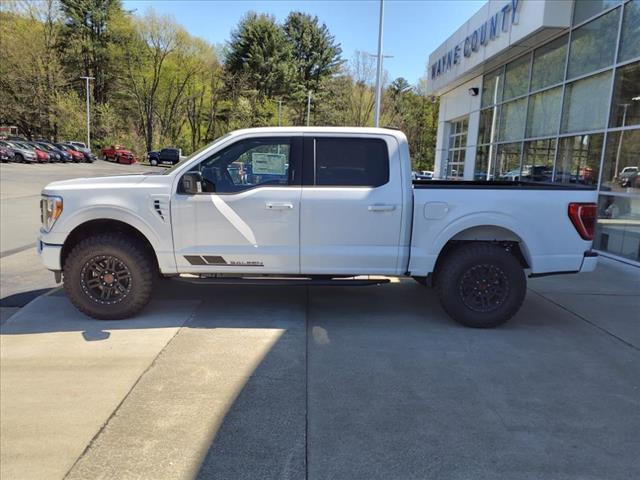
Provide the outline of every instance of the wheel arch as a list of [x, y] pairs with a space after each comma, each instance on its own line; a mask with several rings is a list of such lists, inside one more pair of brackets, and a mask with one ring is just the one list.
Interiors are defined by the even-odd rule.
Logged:
[[156, 269], [160, 265], [153, 245], [146, 235], [137, 228], [123, 221], [109, 218], [101, 218], [86, 221], [76, 226], [69, 234], [66, 238], [61, 251], [60, 264], [63, 269], [68, 256], [73, 249], [80, 241], [93, 235], [97, 235], [103, 233], [119, 233], [134, 239], [150, 254], [150, 258], [154, 258]]
[[532, 262], [531, 253], [526, 243], [521, 236], [511, 229], [500, 225], [482, 224], [461, 229], [455, 233], [443, 244], [438, 252], [436, 262], [433, 271], [437, 272], [438, 268], [446, 258], [449, 255], [459, 246], [473, 242], [479, 242], [497, 244], [501, 246], [508, 252], [515, 256], [523, 269], [531, 268]]

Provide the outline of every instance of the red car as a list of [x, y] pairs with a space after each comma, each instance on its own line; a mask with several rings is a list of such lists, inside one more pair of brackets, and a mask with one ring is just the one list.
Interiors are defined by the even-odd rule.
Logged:
[[50, 157], [48, 153], [35, 146], [31, 143], [22, 141], [24, 142], [14, 142], [22, 147], [32, 151], [36, 154], [36, 158], [38, 163], [45, 163], [49, 162]]
[[103, 159], [109, 161], [113, 161], [117, 163], [128, 164], [132, 164], [138, 161], [137, 157], [130, 151], [125, 149], [118, 145], [114, 145], [102, 149], [102, 153]]
[[55, 146], [71, 155], [72, 157], [73, 162], [77, 163], [86, 161], [85, 160], [84, 155], [80, 152], [71, 148], [68, 146], [60, 143], [56, 143]]

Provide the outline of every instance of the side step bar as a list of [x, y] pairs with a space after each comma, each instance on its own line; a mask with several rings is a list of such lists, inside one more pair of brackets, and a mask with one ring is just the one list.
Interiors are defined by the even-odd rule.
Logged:
[[338, 279], [316, 278], [300, 277], [302, 278], [290, 277], [271, 277], [267, 278], [253, 277], [189, 277], [178, 276], [174, 277], [170, 277], [172, 280], [194, 284], [215, 285], [255, 285], [292, 286], [368, 286], [384, 284], [390, 282], [389, 278], [366, 279], [354, 278]]

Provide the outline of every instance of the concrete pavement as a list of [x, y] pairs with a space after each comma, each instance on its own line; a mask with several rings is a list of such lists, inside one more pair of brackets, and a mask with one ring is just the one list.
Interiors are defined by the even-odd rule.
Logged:
[[0, 339], [0, 477], [4, 479], [25, 479], [62, 478], [127, 395], [132, 387], [191, 314], [196, 303], [191, 301], [157, 302], [136, 321], [114, 322], [91, 322], [77, 313], [64, 296], [48, 295], [39, 298], [9, 319], [3, 327]]
[[[408, 280], [378, 287], [344, 288], [195, 286], [162, 282], [155, 297], [163, 300], [141, 318], [120, 323], [90, 321], [70, 308], [63, 297], [44, 297], [9, 319], [3, 327], [2, 390], [2, 478], [37, 478], [39, 472], [64, 472], [70, 466], [68, 478], [322, 478], [627, 479], [640, 470], [640, 360], [639, 343], [640, 272], [605, 261], [594, 274], [532, 280], [523, 310], [506, 327], [486, 331], [466, 329], [450, 321], [438, 306], [434, 293]], [[65, 314], [32, 322], [35, 307]], [[63, 445], [55, 457], [44, 454], [53, 436]], [[143, 353], [132, 362], [128, 353], [143, 346]]]

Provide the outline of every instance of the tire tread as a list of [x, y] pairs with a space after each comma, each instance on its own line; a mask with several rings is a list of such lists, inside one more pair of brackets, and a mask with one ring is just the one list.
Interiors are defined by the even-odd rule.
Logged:
[[[153, 288], [153, 280], [156, 275], [154, 262], [144, 250], [138, 242], [121, 234], [111, 233], [105, 233], [92, 236], [82, 240], [73, 248], [66, 259], [63, 278], [64, 291], [74, 306], [83, 313], [93, 318], [101, 320], [117, 320], [131, 317], [140, 312], [149, 302]], [[132, 258], [133, 264], [128, 267], [137, 269], [141, 281], [137, 282], [132, 293], [133, 301], [127, 305], [127, 308], [112, 312], [101, 312], [96, 309], [90, 309], [81, 301], [84, 295], [75, 279], [67, 278], [67, 273], [77, 263], [82, 262], [82, 258], [89, 250], [93, 254], [100, 255], [105, 246], [120, 249], [128, 256]]]

